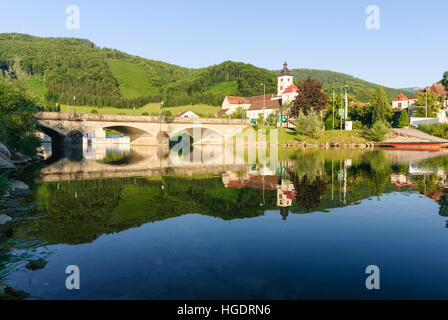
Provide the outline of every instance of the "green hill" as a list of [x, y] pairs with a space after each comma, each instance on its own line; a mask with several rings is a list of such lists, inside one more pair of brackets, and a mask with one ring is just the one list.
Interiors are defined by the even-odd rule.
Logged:
[[[74, 95], [78, 105], [105, 106], [124, 108], [138, 108], [153, 102], [164, 101], [164, 106], [169, 107], [191, 105], [209, 105], [220, 106], [225, 95], [236, 95], [247, 96], [263, 94], [263, 88], [260, 83], [266, 84], [266, 92], [277, 92], [276, 84], [278, 72], [256, 67], [245, 63], [228, 61], [205, 68], [191, 69], [130, 55], [113, 49], [99, 48], [89, 40], [69, 38], [44, 38], [21, 34], [7, 34], [0, 34], [0, 73], [15, 80], [30, 89], [41, 106], [52, 106], [56, 103], [63, 104], [72, 104]], [[318, 70], [294, 69], [292, 72], [297, 82], [310, 76], [314, 79], [323, 82], [325, 92], [331, 92], [332, 86], [339, 87], [344, 84], [349, 84], [349, 91], [362, 101], [367, 101], [377, 85], [344, 74]], [[400, 90], [384, 88], [391, 100]], [[402, 92], [408, 96], [413, 93]]]
[[[378, 86], [377, 84], [362, 80], [346, 74], [324, 70], [306, 69], [292, 69], [290, 73], [294, 76], [294, 80], [297, 82], [305, 80], [309, 77], [324, 84], [323, 85], [323, 89], [327, 94], [331, 94], [334, 88], [337, 94], [343, 85], [348, 85], [348, 92], [353, 95], [359, 100], [363, 102], [368, 102]], [[401, 92], [408, 97], [414, 96], [413, 92], [402, 89], [396, 89], [385, 87], [383, 87], [390, 101]]]

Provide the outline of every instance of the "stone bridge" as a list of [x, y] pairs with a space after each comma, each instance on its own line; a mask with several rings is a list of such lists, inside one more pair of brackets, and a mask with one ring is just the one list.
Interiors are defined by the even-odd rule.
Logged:
[[53, 145], [62, 145], [66, 144], [73, 145], [82, 144], [82, 138], [88, 134], [92, 136], [97, 136], [103, 133], [105, 128], [113, 129], [129, 136], [131, 144], [136, 145], [163, 145], [167, 146], [170, 138], [182, 133], [185, 133], [194, 138], [194, 143], [213, 144], [221, 144], [228, 139], [239, 133], [250, 124], [248, 120], [211, 118], [191, 118], [169, 117], [142, 116], [114, 115], [92, 114], [78, 114], [50, 112], [42, 112], [37, 115], [39, 125], [43, 133], [51, 137]]

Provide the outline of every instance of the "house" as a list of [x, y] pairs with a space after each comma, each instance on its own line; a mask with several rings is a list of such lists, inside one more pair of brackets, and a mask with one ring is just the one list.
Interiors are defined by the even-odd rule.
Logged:
[[395, 109], [400, 109], [402, 110], [410, 107], [410, 102], [408, 97], [401, 93], [393, 99], [392, 104], [392, 108]]
[[298, 96], [299, 89], [293, 82], [293, 78], [285, 62], [278, 78], [277, 89], [277, 94], [274, 93], [249, 97], [226, 96], [222, 104], [222, 108], [216, 115], [218, 117], [225, 114], [230, 115], [240, 108], [247, 110], [247, 119], [257, 119], [262, 112], [265, 119], [271, 114], [277, 112], [282, 105], [290, 103]]
[[427, 92], [434, 93], [440, 96], [444, 97], [442, 102], [443, 106], [441, 107], [439, 112], [437, 116], [438, 121], [443, 123], [448, 121], [447, 112], [448, 114], [448, 92], [444, 86], [440, 83], [436, 83], [431, 86], [425, 88], [416, 93], [410, 100], [412, 103], [409, 105], [417, 105], [418, 95], [423, 93], [424, 94]]
[[185, 110], [187, 111], [182, 112], [177, 115], [177, 117], [184, 118], [200, 118], [200, 116], [195, 113], [194, 112], [190, 110]]
[[443, 104], [443, 107], [446, 108], [448, 107], [448, 92], [443, 84], [439, 83], [436, 83], [431, 86], [425, 88], [415, 94], [411, 99], [415, 101], [417, 101], [417, 97], [419, 93], [426, 93], [426, 91], [440, 95], [444, 97], [445, 97]]
[[268, 100], [266, 101], [257, 101], [251, 104], [250, 108], [247, 111], [247, 118], [252, 119], [257, 119], [261, 115], [259, 114], [264, 114], [264, 119], [267, 119], [268, 116], [280, 108], [280, 104], [279, 100]]

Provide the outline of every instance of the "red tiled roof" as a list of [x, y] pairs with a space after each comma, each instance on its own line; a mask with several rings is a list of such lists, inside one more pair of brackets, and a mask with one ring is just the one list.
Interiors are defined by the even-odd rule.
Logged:
[[191, 112], [195, 115], [199, 117], [196, 113], [191, 110], [187, 110], [183, 112], [182, 112], [177, 115], [177, 117], [180, 117], [188, 112]]
[[299, 90], [299, 88], [293, 84], [291, 85], [285, 89], [284, 93], [298, 92]]
[[233, 188], [244, 188], [242, 187], [257, 189], [263, 189], [263, 185], [265, 190], [275, 190], [277, 185], [279, 184], [279, 177], [277, 176], [264, 176], [264, 178], [265, 182], [263, 184], [263, 177], [261, 176], [250, 176], [249, 179], [243, 180], [244, 181], [238, 180], [233, 180], [229, 181], [226, 187]]
[[411, 99], [417, 99], [418, 94], [421, 93], [425, 93], [428, 88], [429, 93], [430, 92], [435, 93], [439, 95], [446, 96], [448, 95], [448, 92], [444, 86], [440, 83], [436, 83], [431, 86], [423, 89], [415, 94]]
[[226, 97], [229, 103], [232, 104], [250, 104], [254, 102], [266, 100], [266, 101], [276, 96], [276, 94], [265, 94], [267, 95], [262, 95], [247, 97], [227, 96]]
[[250, 102], [251, 103], [259, 101], [269, 100], [275, 96], [277, 95], [275, 94], [267, 94], [265, 95], [261, 95], [248, 97], [248, 98]]
[[227, 112], [229, 109], [222, 109], [218, 111], [217, 114], [218, 117]]
[[227, 99], [230, 104], [248, 104], [250, 103], [248, 98], [244, 97], [226, 96]]
[[265, 105], [266, 109], [275, 109], [280, 107], [280, 104], [278, 100], [269, 100], [263, 101], [263, 100], [261, 101], [257, 101], [251, 104], [250, 108], [247, 110], [258, 110], [263, 109], [263, 105], [264, 107]]
[[401, 93], [392, 100], [394, 101], [408, 101], [409, 99], [408, 97]]

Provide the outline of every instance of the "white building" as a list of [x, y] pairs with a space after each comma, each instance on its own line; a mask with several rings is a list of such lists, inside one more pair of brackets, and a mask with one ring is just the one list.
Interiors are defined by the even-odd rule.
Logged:
[[236, 111], [236, 109], [241, 108], [247, 111], [247, 119], [257, 119], [262, 112], [265, 119], [271, 114], [277, 112], [280, 106], [294, 101], [297, 96], [299, 91], [298, 87], [293, 84], [293, 77], [287, 67], [286, 61], [283, 66], [283, 69], [280, 74], [277, 85], [278, 89], [277, 94], [270, 94], [248, 97], [242, 97], [226, 96], [222, 104], [222, 109], [217, 113], [217, 117], [223, 114], [230, 115]]
[[402, 110], [410, 107], [410, 99], [406, 96], [404, 94], [400, 93], [398, 96], [393, 99], [392, 104], [392, 108], [395, 109], [400, 109]]
[[177, 117], [184, 118], [200, 118], [200, 116], [195, 113], [194, 112], [190, 110], [185, 110], [187, 111], [182, 112], [177, 115]]

